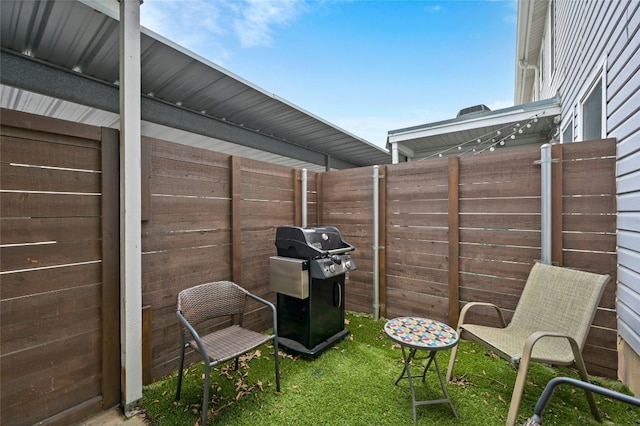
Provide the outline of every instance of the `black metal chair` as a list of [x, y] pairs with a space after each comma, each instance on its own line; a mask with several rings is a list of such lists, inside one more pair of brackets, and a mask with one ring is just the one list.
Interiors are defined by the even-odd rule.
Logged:
[[[181, 291], [178, 296], [177, 307], [177, 315], [181, 324], [181, 352], [177, 387], [176, 400], [180, 399], [185, 353], [186, 348], [191, 348], [200, 354], [204, 362], [205, 370], [202, 410], [202, 425], [207, 425], [211, 367], [235, 358], [235, 368], [238, 369], [238, 359], [242, 355], [269, 341], [273, 341], [275, 365], [276, 389], [280, 391], [279, 357], [278, 353], [276, 308], [273, 304], [249, 292], [232, 282], [220, 281], [200, 285]], [[268, 306], [272, 310], [273, 322], [273, 334], [258, 333], [243, 327], [243, 317], [248, 297]], [[197, 331], [211, 320], [223, 317], [230, 317], [231, 326], [201, 335]], [[194, 340], [188, 339], [189, 334]], [[233, 322], [237, 317], [237, 323]]]
[[542, 425], [542, 414], [556, 387], [561, 384], [568, 384], [582, 388], [586, 391], [589, 391], [601, 394], [607, 397], [617, 399], [626, 403], [640, 407], [640, 399], [611, 390], [583, 381], [567, 377], [558, 377], [549, 381], [538, 400], [534, 410], [534, 414], [523, 426], [538, 426]]

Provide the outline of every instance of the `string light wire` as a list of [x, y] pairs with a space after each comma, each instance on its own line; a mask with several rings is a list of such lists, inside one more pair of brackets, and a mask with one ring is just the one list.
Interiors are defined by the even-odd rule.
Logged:
[[[420, 159], [419, 161], [430, 159], [436, 157], [442, 157], [449, 152], [453, 152], [460, 156], [470, 154], [479, 154], [488, 150], [493, 152], [497, 146], [505, 146], [509, 140], [516, 140], [516, 135], [523, 135], [529, 129], [531, 129], [533, 123], [538, 122], [538, 113], [528, 119], [523, 126], [519, 122], [515, 124], [511, 123], [505, 125], [496, 130], [493, 130], [484, 134], [479, 137], [475, 137], [471, 139]], [[504, 132], [507, 128], [511, 128], [509, 132]]]

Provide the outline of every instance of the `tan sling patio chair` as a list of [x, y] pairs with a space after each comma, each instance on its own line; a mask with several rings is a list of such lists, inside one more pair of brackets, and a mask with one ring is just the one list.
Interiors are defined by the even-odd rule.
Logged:
[[[235, 358], [235, 368], [238, 369], [238, 357], [271, 340], [274, 342], [276, 389], [280, 392], [279, 360], [277, 338], [277, 318], [275, 305], [249, 292], [232, 282], [226, 281], [220, 281], [200, 285], [183, 290], [178, 294], [177, 315], [181, 324], [181, 353], [176, 396], [176, 400], [180, 399], [181, 388], [184, 364], [185, 350], [189, 347], [199, 353], [204, 361], [205, 372], [202, 411], [202, 426], [206, 425], [207, 421], [211, 367]], [[251, 298], [270, 307], [273, 319], [273, 334], [269, 335], [242, 328], [246, 299]], [[221, 317], [231, 317], [231, 326], [201, 335], [202, 325]], [[236, 316], [239, 323], [232, 324]], [[193, 340], [188, 339], [189, 334]]]
[[[475, 341], [485, 346], [501, 357], [511, 362], [518, 370], [516, 381], [513, 391], [506, 425], [511, 426], [515, 424], [530, 362], [538, 362], [564, 366], [575, 365], [583, 381], [588, 381], [587, 371], [581, 353], [602, 294], [610, 277], [571, 269], [536, 263], [531, 270], [523, 291], [510, 323], [506, 325], [502, 311], [495, 304], [474, 302], [465, 305], [460, 313], [458, 331], [461, 339]], [[469, 309], [481, 306], [494, 308], [504, 328], [465, 323], [465, 317]], [[452, 351], [447, 372], [447, 381], [451, 380], [458, 347], [456, 345]], [[601, 420], [593, 395], [585, 389], [591, 410], [595, 418]]]

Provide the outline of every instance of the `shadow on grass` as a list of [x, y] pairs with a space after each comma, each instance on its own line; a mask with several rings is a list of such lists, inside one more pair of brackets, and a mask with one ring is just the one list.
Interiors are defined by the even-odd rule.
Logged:
[[[403, 367], [401, 350], [383, 333], [384, 319], [374, 322], [370, 315], [347, 312], [347, 327], [351, 332], [350, 336], [329, 349], [313, 361], [281, 353], [281, 394], [275, 391], [273, 364], [273, 347], [265, 345], [243, 359], [238, 372], [232, 369], [233, 363], [213, 371], [209, 423], [225, 425], [351, 425], [356, 426], [413, 424], [410, 393], [407, 381], [403, 380], [393, 386]], [[447, 404], [421, 406], [417, 408], [417, 425], [504, 425], [517, 372], [505, 362], [480, 346], [470, 342], [461, 342], [455, 371], [458, 376], [446, 387], [460, 418], [456, 420]], [[150, 422], [156, 426], [199, 425], [203, 380], [202, 362], [188, 367], [183, 383], [181, 401], [175, 401], [176, 372], [144, 388], [143, 407]], [[569, 387], [558, 387], [544, 413], [544, 425], [571, 425], [600, 424], [593, 419], [583, 392]], [[548, 381], [557, 376], [579, 377], [574, 371], [564, 368], [553, 368], [534, 363], [530, 369], [518, 421], [523, 424], [532, 414], [537, 400]], [[640, 425], [640, 409], [596, 394], [596, 400], [607, 424]], [[438, 399], [443, 397], [436, 374], [430, 369], [425, 383], [416, 380], [416, 398], [421, 399]], [[598, 385], [629, 394], [628, 389], [619, 382], [593, 378]], [[443, 351], [437, 355], [444, 375], [450, 351]]]

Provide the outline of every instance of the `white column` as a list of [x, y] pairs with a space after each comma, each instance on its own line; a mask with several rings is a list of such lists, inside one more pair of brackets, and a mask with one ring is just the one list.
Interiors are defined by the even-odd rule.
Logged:
[[120, 305], [121, 317], [120, 321], [121, 337], [121, 402], [125, 415], [130, 416], [135, 412], [142, 398], [142, 298], [141, 267], [141, 152], [140, 147], [141, 131], [140, 20], [140, 0], [120, 0], [120, 149], [121, 223], [120, 230], [121, 236], [121, 288]]

